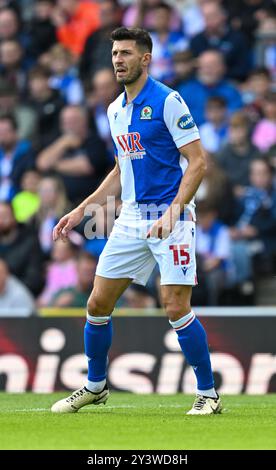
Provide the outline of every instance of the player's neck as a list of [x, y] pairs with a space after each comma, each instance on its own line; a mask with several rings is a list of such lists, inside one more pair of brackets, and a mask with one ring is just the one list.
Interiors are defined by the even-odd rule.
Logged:
[[127, 96], [127, 103], [129, 103], [135, 99], [136, 97], [140, 92], [144, 86], [147, 80], [148, 76], [148, 74], [146, 73], [144, 73], [133, 83], [125, 85], [125, 88]]

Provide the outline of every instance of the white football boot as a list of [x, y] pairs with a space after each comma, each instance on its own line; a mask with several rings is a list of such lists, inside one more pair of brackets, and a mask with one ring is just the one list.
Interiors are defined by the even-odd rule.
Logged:
[[215, 398], [206, 397], [202, 395], [197, 395], [193, 404], [192, 408], [185, 414], [190, 415], [205, 415], [218, 414], [222, 412], [222, 404], [219, 396]]
[[108, 388], [106, 384], [102, 391], [98, 393], [93, 393], [88, 390], [84, 387], [75, 391], [68, 397], [64, 399], [60, 400], [52, 405], [51, 411], [55, 413], [75, 413], [84, 406], [91, 404], [97, 405], [101, 404], [105, 404], [110, 394]]

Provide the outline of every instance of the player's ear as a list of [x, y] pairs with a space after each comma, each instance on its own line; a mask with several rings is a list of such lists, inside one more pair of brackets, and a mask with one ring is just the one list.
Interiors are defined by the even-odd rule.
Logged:
[[151, 53], [145, 53], [143, 56], [142, 63], [144, 66], [148, 66], [150, 64], [152, 56]]

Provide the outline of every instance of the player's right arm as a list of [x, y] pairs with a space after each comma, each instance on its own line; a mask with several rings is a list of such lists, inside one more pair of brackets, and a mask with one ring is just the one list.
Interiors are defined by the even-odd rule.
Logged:
[[119, 166], [117, 160], [115, 166], [102, 182], [98, 189], [89, 196], [74, 209], [70, 212], [61, 218], [57, 225], [53, 228], [53, 240], [55, 241], [59, 239], [65, 240], [67, 237], [69, 232], [81, 222], [84, 216], [85, 210], [88, 205], [93, 204], [98, 204], [104, 206], [107, 200], [107, 196], [113, 196], [117, 199], [121, 194], [120, 171]]

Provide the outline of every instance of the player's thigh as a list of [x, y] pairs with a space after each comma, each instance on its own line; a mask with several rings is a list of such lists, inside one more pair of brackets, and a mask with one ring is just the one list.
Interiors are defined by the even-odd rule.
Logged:
[[88, 313], [95, 316], [102, 316], [109, 315], [113, 310], [117, 301], [133, 280], [128, 278], [116, 279], [111, 279], [96, 275], [95, 277], [93, 289], [87, 303]]
[[161, 300], [163, 305], [170, 320], [175, 321], [187, 314], [191, 311], [191, 304], [192, 286], [188, 285], [161, 285]]
[[124, 236], [124, 234], [117, 234], [115, 230], [115, 235], [111, 235], [103, 251], [100, 256], [96, 271], [96, 275], [110, 279], [131, 279], [135, 283], [146, 285], [149, 277], [156, 263], [145, 239]]

